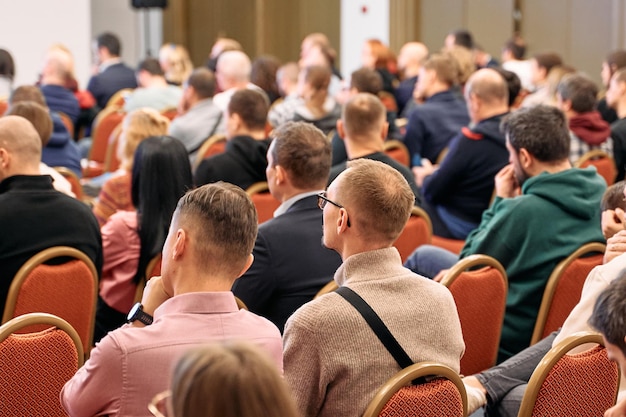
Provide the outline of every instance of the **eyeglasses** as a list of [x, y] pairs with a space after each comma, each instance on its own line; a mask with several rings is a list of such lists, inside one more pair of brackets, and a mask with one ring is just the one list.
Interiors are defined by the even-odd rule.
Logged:
[[155, 395], [149, 404], [148, 409], [153, 416], [158, 417], [168, 417], [172, 415], [169, 411], [169, 401], [172, 394], [170, 390], [166, 390]]
[[[318, 206], [322, 211], [328, 202], [329, 203], [339, 208], [347, 211], [345, 207], [329, 199], [326, 195], [326, 191], [317, 194], [318, 200]], [[350, 220], [348, 217], [347, 222], [347, 226], [350, 227]]]

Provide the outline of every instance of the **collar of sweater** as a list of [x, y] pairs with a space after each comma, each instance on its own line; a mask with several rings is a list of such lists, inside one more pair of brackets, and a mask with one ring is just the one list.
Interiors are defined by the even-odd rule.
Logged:
[[335, 281], [340, 287], [346, 283], [351, 283], [375, 280], [383, 278], [387, 276], [393, 276], [407, 272], [402, 263], [399, 253], [395, 247], [391, 247], [359, 253], [346, 258], [333, 276]]

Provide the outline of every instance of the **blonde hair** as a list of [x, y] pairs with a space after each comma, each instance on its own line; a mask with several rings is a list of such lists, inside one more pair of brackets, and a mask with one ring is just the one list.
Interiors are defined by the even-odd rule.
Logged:
[[476, 71], [476, 68], [473, 55], [471, 51], [464, 47], [456, 45], [444, 52], [449, 55], [456, 61], [457, 65], [458, 75], [458, 79], [459, 83], [463, 86], [467, 81], [472, 74]]
[[124, 119], [122, 123], [122, 133], [118, 145], [118, 157], [121, 162], [121, 166], [129, 172], [132, 168], [134, 153], [141, 141], [151, 136], [158, 136], [167, 135], [169, 127], [169, 119], [162, 115], [156, 110], [149, 108], [140, 108], [129, 113]]
[[189, 57], [188, 52], [184, 46], [171, 43], [166, 43], [159, 49], [159, 62], [164, 71], [166, 79], [173, 84], [180, 85], [187, 80], [193, 70], [193, 65]]
[[173, 415], [183, 417], [297, 417], [298, 413], [289, 391], [275, 364], [257, 347], [247, 343], [238, 342], [210, 345], [189, 351], [180, 359], [175, 368], [172, 385], [172, 397]]

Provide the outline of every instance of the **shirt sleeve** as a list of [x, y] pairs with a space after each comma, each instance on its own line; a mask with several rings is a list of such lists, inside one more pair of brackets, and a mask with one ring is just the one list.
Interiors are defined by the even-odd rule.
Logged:
[[425, 178], [422, 189], [425, 199], [432, 204], [436, 204], [445, 201], [446, 196], [448, 195], [453, 184], [457, 183], [462, 174], [467, 172], [466, 164], [467, 162], [467, 156], [462, 148], [467, 139], [462, 136], [457, 136], [450, 144], [449, 151], [437, 170], [432, 174]]

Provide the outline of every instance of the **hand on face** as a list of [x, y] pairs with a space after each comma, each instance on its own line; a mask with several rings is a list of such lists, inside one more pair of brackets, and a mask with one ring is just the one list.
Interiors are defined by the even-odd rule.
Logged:
[[624, 230], [625, 220], [625, 212], [621, 208], [617, 208], [614, 210], [606, 210], [602, 212], [602, 218], [601, 222], [603, 235], [606, 239], [610, 238], [620, 231]]
[[521, 191], [515, 174], [513, 165], [509, 164], [503, 168], [496, 174], [495, 179], [495, 187], [497, 196], [503, 198], [511, 198], [520, 195]]
[[609, 262], [616, 257], [626, 252], [626, 230], [621, 230], [612, 237], [607, 240], [606, 250], [604, 257], [604, 264]]

